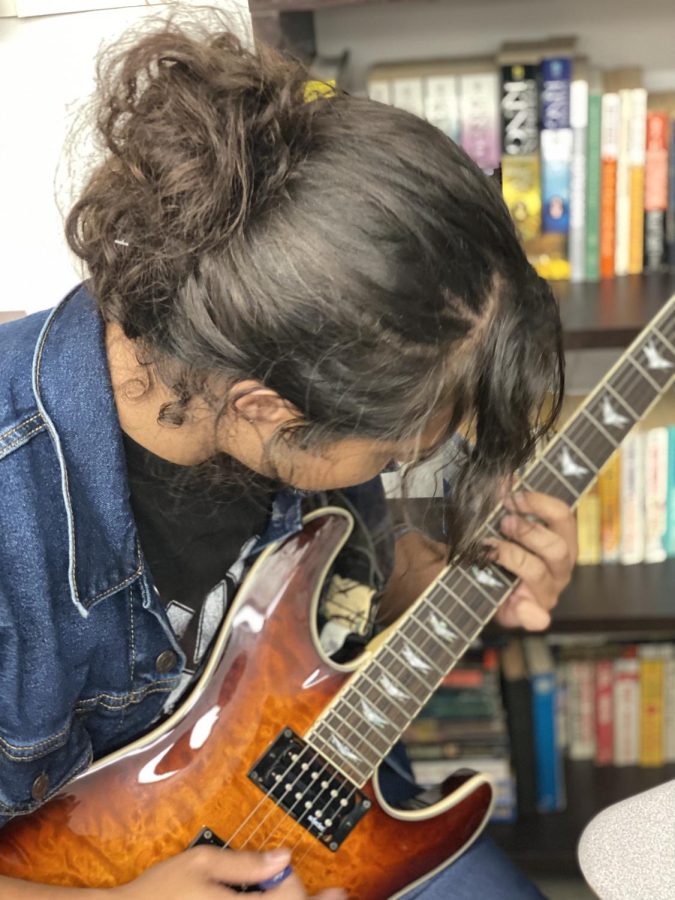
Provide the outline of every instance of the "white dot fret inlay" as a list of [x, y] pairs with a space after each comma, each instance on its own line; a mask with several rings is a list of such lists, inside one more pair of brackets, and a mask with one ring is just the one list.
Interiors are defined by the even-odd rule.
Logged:
[[604, 396], [602, 402], [602, 420], [605, 425], [621, 428], [627, 425], [630, 419], [616, 411], [608, 397]]
[[335, 735], [331, 735], [330, 740], [343, 757], [358, 762], [362, 762], [361, 757], [350, 749], [350, 748]]
[[404, 644], [402, 652], [405, 658], [413, 668], [425, 672], [431, 671], [431, 666], [414, 652], [414, 650], [408, 644]]
[[590, 472], [587, 468], [581, 465], [576, 461], [567, 447], [562, 447], [559, 458], [562, 474], [567, 477], [579, 477]]
[[647, 343], [643, 348], [644, 355], [647, 359], [647, 367], [651, 369], [662, 370], [672, 368], [672, 363], [667, 360], [660, 355], [658, 349], [651, 343]]
[[409, 695], [403, 690], [398, 687], [387, 675], [383, 675], [380, 680], [386, 692], [395, 699], [402, 699], [400, 700], [408, 699]]
[[363, 699], [361, 699], [361, 706], [364, 716], [369, 723], [377, 727], [382, 728], [388, 724], [387, 720], [384, 718]]
[[450, 641], [455, 639], [457, 636], [455, 632], [449, 628], [447, 624], [433, 613], [431, 613], [429, 617], [429, 622], [433, 630], [438, 636]]

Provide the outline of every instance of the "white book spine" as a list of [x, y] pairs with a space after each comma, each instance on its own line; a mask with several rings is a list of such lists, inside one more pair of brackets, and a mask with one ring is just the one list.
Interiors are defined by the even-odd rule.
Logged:
[[462, 147], [484, 172], [492, 171], [500, 165], [501, 147], [501, 125], [499, 103], [499, 78], [496, 72], [461, 75], [459, 82], [460, 112], [460, 136]]
[[577, 760], [593, 759], [595, 754], [595, 727], [594, 718], [595, 696], [595, 667], [593, 662], [588, 660], [580, 660], [567, 662], [566, 680], [568, 685], [567, 694], [567, 709], [568, 719], [567, 724], [568, 754], [570, 759]]
[[621, 483], [621, 535], [620, 558], [621, 563], [629, 565], [644, 561], [644, 497], [645, 493], [644, 434], [637, 432], [628, 436], [622, 448]]
[[639, 759], [639, 721], [640, 697], [639, 660], [635, 658], [621, 658], [614, 661], [614, 685], [613, 689], [614, 709], [614, 765], [636, 765]]
[[571, 178], [569, 246], [569, 255], [571, 270], [571, 280], [577, 282], [585, 280], [586, 274], [586, 181], [587, 159], [588, 101], [589, 88], [587, 79], [572, 80], [570, 95], [570, 122], [573, 134]]
[[601, 108], [601, 158], [607, 160], [617, 160], [619, 149], [620, 111], [620, 101], [617, 93], [606, 93], [602, 95]]
[[372, 79], [368, 81], [368, 94], [369, 98], [375, 101], [386, 104], [392, 104], [390, 85], [390, 81], [386, 79]]
[[458, 81], [455, 76], [448, 75], [444, 76], [431, 76], [424, 79], [423, 83], [424, 113], [427, 120], [442, 131], [455, 142], [459, 139], [460, 129], [460, 108], [458, 90]]
[[645, 438], [645, 563], [663, 562], [666, 558], [665, 542], [667, 522], [668, 458], [668, 429], [663, 427], [653, 429], [647, 432]]
[[395, 78], [391, 80], [392, 104], [397, 107], [424, 118], [424, 99], [422, 79], [419, 77], [406, 77], [404, 78]]
[[630, 128], [632, 97], [632, 90], [624, 89], [619, 92], [620, 106], [619, 139], [617, 163], [616, 198], [615, 268], [615, 275], [624, 275], [628, 273], [630, 252], [630, 189], [629, 166]]

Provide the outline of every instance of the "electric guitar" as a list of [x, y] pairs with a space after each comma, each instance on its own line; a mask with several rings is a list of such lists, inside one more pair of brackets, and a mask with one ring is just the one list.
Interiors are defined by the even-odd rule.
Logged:
[[[492, 563], [482, 568], [451, 564], [388, 630], [377, 637], [351, 665], [336, 665], [322, 652], [316, 628], [317, 608], [323, 584], [353, 525], [344, 509], [329, 508], [307, 515], [302, 531], [267, 549], [252, 567], [223, 624], [204, 673], [187, 700], [166, 721], [129, 746], [96, 762], [35, 813], [14, 819], [0, 831], [0, 874], [55, 885], [109, 888], [132, 880], [149, 866], [198, 842], [258, 850], [282, 845], [293, 848], [293, 865], [311, 893], [331, 885], [343, 885], [355, 900], [380, 900], [399, 896], [448, 865], [477, 838], [489, 817], [494, 797], [487, 777], [462, 769], [405, 808], [393, 808], [384, 800], [378, 777], [378, 765], [514, 587], [516, 578]], [[553, 494], [573, 506], [632, 427], [671, 385], [675, 371], [675, 297], [634, 342], [593, 393], [519, 480], [525, 488]], [[481, 527], [481, 535], [496, 535], [503, 510], [498, 507]]]

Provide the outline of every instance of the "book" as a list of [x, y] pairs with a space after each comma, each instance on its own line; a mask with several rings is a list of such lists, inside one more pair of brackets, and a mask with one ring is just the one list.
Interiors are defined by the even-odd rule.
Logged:
[[645, 235], [644, 254], [645, 270], [650, 271], [659, 271], [666, 263], [666, 216], [668, 204], [668, 153], [669, 123], [668, 114], [663, 111], [648, 110], [646, 128], [645, 181], [645, 218], [644, 227]]
[[671, 557], [675, 556], [675, 426], [670, 426], [668, 430], [668, 468], [667, 491], [667, 512], [666, 535], [665, 542], [667, 555]]
[[542, 189], [542, 231], [567, 234], [569, 230], [569, 205], [570, 201], [573, 134], [570, 123], [571, 59], [562, 57], [544, 58], [541, 64], [541, 107], [542, 111], [540, 141]]
[[524, 638], [524, 650], [531, 681], [533, 705], [534, 740], [536, 768], [537, 808], [540, 812], [557, 811], [564, 809], [566, 803], [562, 759], [557, 732], [556, 707], [556, 671], [551, 651], [544, 638], [538, 636]]
[[631, 90], [630, 115], [628, 133], [628, 169], [630, 208], [628, 274], [638, 274], [643, 271], [644, 259], [644, 223], [645, 189], [646, 138], [647, 92], [643, 87]]
[[675, 267], [675, 148], [675, 117], [671, 117], [670, 121], [669, 146], [671, 150], [669, 154], [668, 175], [668, 204], [666, 222], [666, 259], [669, 266]]
[[622, 446], [621, 465], [621, 528], [620, 561], [627, 565], [639, 563], [644, 560], [644, 500], [645, 494], [644, 433], [634, 432], [627, 437]]
[[392, 101], [390, 89], [390, 84], [387, 79], [379, 78], [368, 79], [367, 90], [369, 98], [378, 102], [391, 105]]
[[460, 100], [461, 146], [485, 173], [491, 173], [499, 167], [501, 154], [499, 96], [499, 78], [496, 70], [490, 69], [483, 72], [470, 72], [459, 75]]
[[589, 760], [594, 758], [596, 737], [595, 730], [595, 667], [593, 659], [568, 659], [565, 665], [568, 689], [567, 700], [568, 754], [571, 760]]
[[454, 141], [458, 141], [460, 136], [460, 100], [458, 79], [454, 75], [449, 74], [445, 75], [433, 75], [424, 78], [422, 82], [424, 113], [425, 118]]
[[570, 197], [569, 236], [568, 253], [570, 264], [570, 277], [573, 282], [585, 281], [587, 274], [586, 259], [587, 241], [586, 234], [588, 150], [589, 83], [585, 72], [575, 65], [575, 76], [570, 89], [570, 123], [572, 131], [572, 151]]
[[664, 663], [664, 755], [666, 764], [675, 762], [675, 655], [672, 651], [667, 654]]
[[641, 766], [649, 767], [660, 766], [664, 764], [664, 659], [661, 645], [640, 645], [639, 655], [640, 661], [640, 748], [639, 761]]
[[601, 163], [601, 123], [602, 89], [601, 78], [597, 70], [590, 69], [588, 79], [588, 114], [586, 159], [585, 210], [585, 272], [587, 281], [598, 281], [600, 277], [600, 219]]
[[615, 272], [617, 171], [619, 144], [620, 106], [618, 93], [610, 92], [603, 94], [601, 104], [601, 184], [600, 203], [601, 207], [600, 218], [600, 272], [602, 278], [612, 278]]
[[525, 660], [522, 639], [513, 637], [501, 653], [502, 681], [507, 718], [512, 763], [515, 775], [516, 800], [519, 816], [529, 816], [536, 812], [537, 796], [533, 734], [533, 707], [531, 686]]
[[614, 661], [614, 681], [613, 688], [614, 728], [613, 761], [616, 766], [635, 765], [639, 762], [639, 742], [640, 730], [639, 721], [640, 699], [640, 662], [637, 657], [637, 648], [633, 648]]
[[666, 546], [668, 476], [669, 435], [667, 427], [650, 429], [645, 436], [645, 541], [644, 558], [646, 563], [655, 563], [664, 561], [667, 555]]
[[504, 199], [524, 243], [541, 233], [541, 194], [539, 152], [537, 66], [530, 64], [514, 64], [501, 67], [501, 97], [500, 104], [502, 128], [502, 188]]
[[424, 117], [424, 98], [422, 77], [406, 76], [404, 77], [396, 77], [391, 80], [390, 87], [392, 104], [397, 107], [420, 117]]
[[602, 562], [610, 563], [619, 561], [621, 530], [620, 503], [621, 454], [620, 448], [613, 454], [599, 473], [598, 482], [598, 487], [600, 506], [600, 533]]
[[599, 765], [610, 765], [613, 761], [614, 753], [613, 698], [614, 664], [611, 659], [601, 659], [596, 662], [595, 681], [595, 727], [596, 733], [595, 762]]
[[616, 181], [615, 247], [615, 274], [619, 276], [628, 274], [629, 269], [631, 200], [629, 170], [629, 145], [632, 108], [632, 90], [627, 88], [619, 91], [619, 127]]
[[578, 558], [576, 562], [580, 565], [592, 565], [600, 563], [602, 559], [601, 528], [601, 510], [599, 489], [597, 481], [587, 492], [581, 496], [577, 506]]

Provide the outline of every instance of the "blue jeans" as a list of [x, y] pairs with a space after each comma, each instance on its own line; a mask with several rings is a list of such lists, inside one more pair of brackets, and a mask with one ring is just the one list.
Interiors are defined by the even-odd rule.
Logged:
[[489, 837], [481, 837], [449, 867], [441, 872], [424, 885], [404, 894], [405, 900], [468, 900], [545, 900], [544, 896], [512, 863], [499, 847]]

